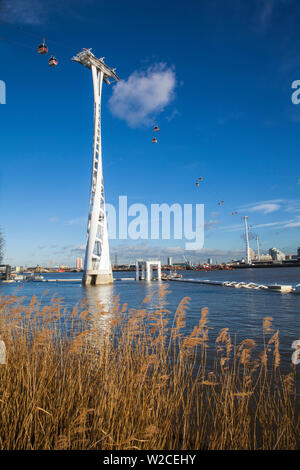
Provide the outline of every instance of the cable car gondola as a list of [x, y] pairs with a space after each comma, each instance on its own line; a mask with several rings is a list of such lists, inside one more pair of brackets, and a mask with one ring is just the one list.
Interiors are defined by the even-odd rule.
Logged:
[[50, 67], [57, 66], [58, 64], [58, 63], [57, 59], [53, 56], [52, 55], [48, 61]]
[[159, 131], [159, 128], [156, 124], [154, 127], [154, 131], [157, 132]]
[[48, 52], [48, 48], [46, 44], [45, 43], [45, 39], [43, 39], [43, 42], [39, 45], [37, 49], [38, 53], [42, 55], [47, 53]]
[[152, 143], [157, 143], [157, 139], [154, 137], [153, 136]]

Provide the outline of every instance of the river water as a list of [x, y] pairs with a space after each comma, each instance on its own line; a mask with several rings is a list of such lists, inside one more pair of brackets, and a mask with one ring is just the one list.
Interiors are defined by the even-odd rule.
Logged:
[[[173, 314], [183, 297], [190, 297], [190, 304], [186, 316], [186, 333], [190, 332], [199, 320], [202, 307], [207, 307], [210, 331], [209, 336], [209, 348], [214, 350], [214, 342], [221, 328], [229, 328], [230, 333], [237, 343], [246, 338], [251, 338], [255, 340], [258, 346], [262, 346], [262, 324], [264, 316], [272, 317], [274, 332], [279, 330], [281, 363], [284, 372], [290, 372], [292, 363], [291, 359], [293, 351], [291, 347], [293, 342], [300, 339], [300, 295], [294, 294], [284, 294], [262, 290], [238, 289], [226, 287], [188, 283], [183, 283], [171, 281], [168, 285], [168, 308]], [[115, 296], [119, 296], [121, 304], [128, 303], [128, 308], [137, 308], [142, 306], [142, 301], [148, 294], [153, 293], [151, 301], [147, 304], [147, 308], [154, 309], [157, 304], [159, 286], [167, 283], [154, 281], [150, 282], [120, 281], [120, 278], [135, 278], [135, 272], [114, 272], [115, 284], [108, 286], [85, 287], [79, 282], [70, 281], [81, 277], [80, 273], [66, 273], [44, 274], [45, 279], [63, 279], [67, 282], [30, 282], [7, 284], [0, 284], [0, 295], [7, 295], [15, 293], [19, 296], [25, 296], [28, 301], [33, 294], [42, 299], [43, 304], [48, 304], [54, 293], [63, 298], [64, 306], [71, 310], [75, 304], [86, 298], [88, 309], [93, 312], [99, 300], [108, 310]], [[290, 284], [294, 286], [300, 282], [300, 267], [283, 268], [240, 269], [232, 271], [197, 272], [193, 271], [182, 271], [184, 278], [194, 278], [224, 281], [244, 281], [262, 284]], [[299, 382], [300, 363], [296, 368]], [[45, 290], [49, 291], [42, 296]]]

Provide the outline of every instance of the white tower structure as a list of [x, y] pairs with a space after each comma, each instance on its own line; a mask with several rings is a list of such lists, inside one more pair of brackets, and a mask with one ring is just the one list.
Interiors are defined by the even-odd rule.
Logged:
[[115, 73], [115, 69], [109, 68], [104, 62], [104, 57], [98, 59], [92, 54], [91, 49], [84, 49], [71, 59], [80, 63], [91, 70], [92, 74], [94, 95], [94, 124], [93, 157], [92, 172], [87, 234], [86, 250], [85, 255], [83, 279], [83, 284], [87, 285], [108, 284], [113, 282], [112, 270], [109, 252], [108, 234], [105, 207], [102, 161], [101, 124], [101, 97], [103, 80], [106, 84], [110, 84], [109, 77], [118, 82], [119, 78]]
[[246, 250], [246, 260], [247, 264], [251, 264], [250, 246], [249, 245], [248, 228], [247, 222], [248, 216], [244, 216], [242, 219], [244, 220], [245, 228], [245, 232]]
[[259, 242], [259, 238], [260, 237], [256, 236], [257, 248], [257, 260], [260, 261], [260, 249]]

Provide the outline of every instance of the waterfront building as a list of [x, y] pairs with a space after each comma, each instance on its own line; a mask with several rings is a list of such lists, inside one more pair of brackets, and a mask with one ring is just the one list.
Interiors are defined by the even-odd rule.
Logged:
[[281, 261], [285, 260], [285, 254], [278, 249], [274, 247], [269, 249], [269, 254], [271, 257], [273, 261]]
[[272, 257], [268, 254], [260, 254], [260, 261], [272, 261]]
[[76, 268], [78, 269], [82, 269], [83, 265], [82, 262], [82, 258], [80, 257], [79, 256], [76, 260]]

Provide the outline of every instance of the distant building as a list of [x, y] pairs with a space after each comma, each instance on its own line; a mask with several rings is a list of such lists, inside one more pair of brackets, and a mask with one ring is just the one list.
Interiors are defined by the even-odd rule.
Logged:
[[285, 254], [276, 248], [274, 247], [269, 249], [269, 253], [273, 261], [281, 261], [285, 260]]
[[82, 269], [82, 259], [83, 258], [79, 257], [76, 259], [76, 268], [78, 269]]
[[296, 255], [286, 255], [285, 258], [287, 260], [297, 260], [298, 256]]
[[168, 257], [167, 260], [167, 265], [172, 266], [173, 264], [173, 262], [172, 257]]
[[213, 262], [212, 258], [208, 258], [207, 263], [208, 265], [212, 265], [213, 263]]
[[297, 252], [298, 259], [300, 256], [300, 247], [298, 247]]
[[260, 254], [260, 259], [258, 260], [263, 261], [272, 261], [272, 257], [268, 254]]

